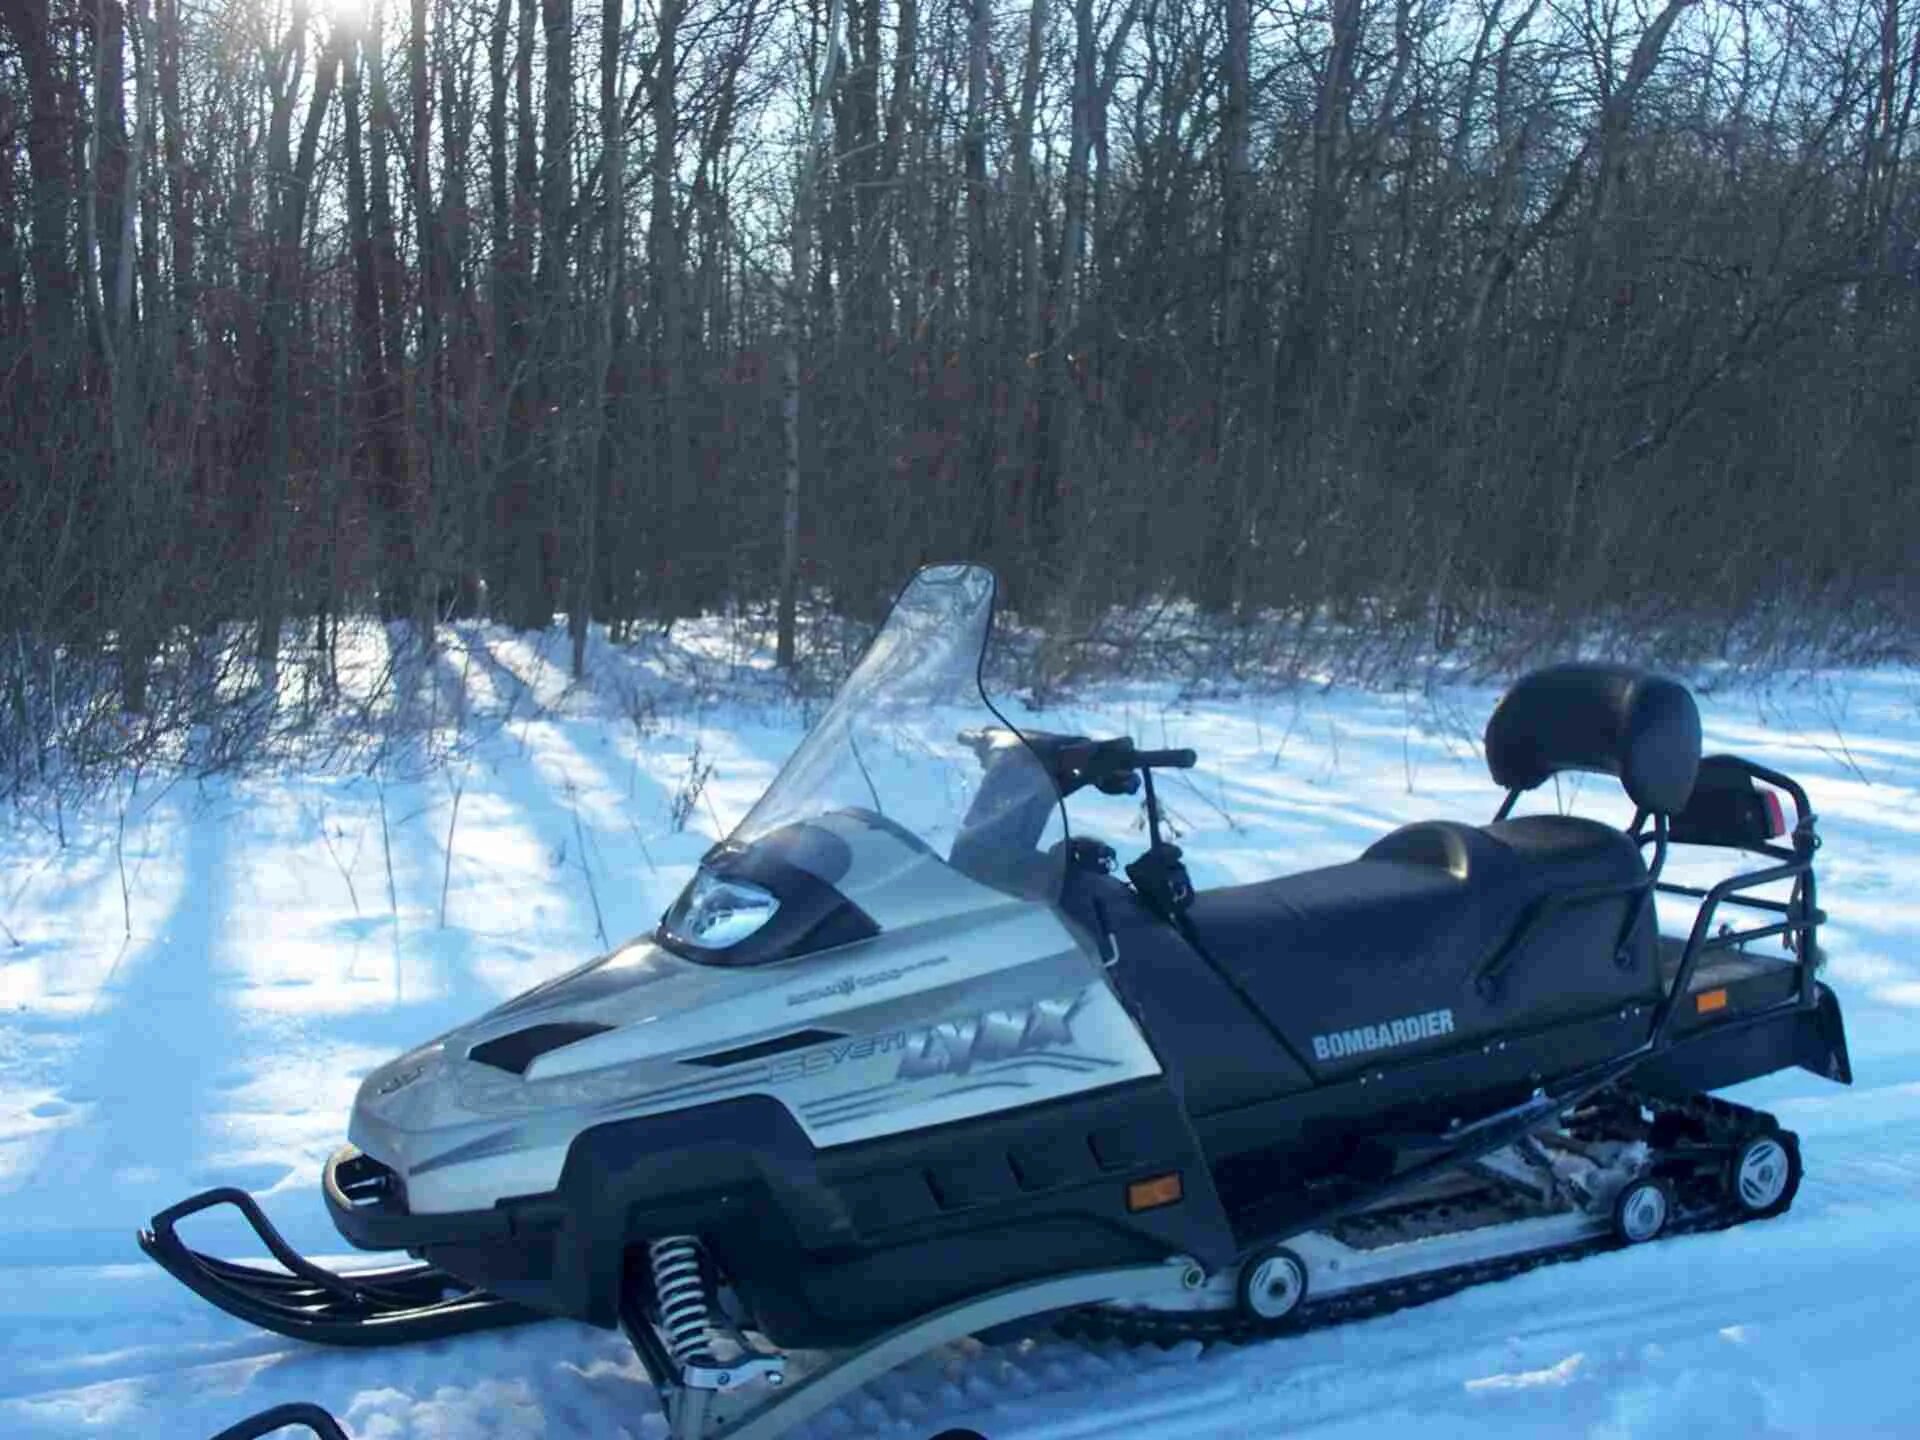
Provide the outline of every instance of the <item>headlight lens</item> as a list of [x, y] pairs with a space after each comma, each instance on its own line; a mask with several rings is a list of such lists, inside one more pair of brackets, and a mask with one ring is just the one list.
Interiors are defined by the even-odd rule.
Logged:
[[665, 918], [665, 928], [671, 936], [703, 949], [713, 950], [729, 948], [761, 930], [779, 909], [779, 900], [766, 889], [745, 881], [719, 878], [702, 869]]

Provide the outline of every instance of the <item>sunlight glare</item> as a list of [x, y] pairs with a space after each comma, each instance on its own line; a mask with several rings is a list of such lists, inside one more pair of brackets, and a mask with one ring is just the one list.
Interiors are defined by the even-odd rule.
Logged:
[[315, 9], [336, 25], [358, 30], [369, 14], [373, 0], [314, 0]]

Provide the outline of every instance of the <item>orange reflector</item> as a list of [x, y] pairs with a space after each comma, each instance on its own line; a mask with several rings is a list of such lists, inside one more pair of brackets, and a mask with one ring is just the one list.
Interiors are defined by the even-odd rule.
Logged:
[[1728, 992], [1723, 988], [1702, 992], [1696, 998], [1696, 1013], [1710, 1013], [1724, 1009], [1728, 1002]]
[[1131, 1183], [1126, 1189], [1128, 1211], [1136, 1212], [1180, 1202], [1183, 1195], [1180, 1173], [1174, 1172]]

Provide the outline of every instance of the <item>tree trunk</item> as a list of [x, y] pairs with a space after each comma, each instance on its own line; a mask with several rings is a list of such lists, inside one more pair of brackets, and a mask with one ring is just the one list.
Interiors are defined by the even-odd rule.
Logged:
[[140, 32], [147, 25], [142, 0], [134, 0], [133, 29], [129, 35], [136, 64], [135, 86], [136, 100], [135, 128], [130, 138], [124, 135], [124, 96], [121, 101], [123, 128], [123, 146], [117, 214], [119, 229], [112, 302], [115, 330], [118, 335], [126, 335], [133, 316], [134, 279], [138, 259], [136, 231], [146, 141], [150, 128], [148, 112], [152, 101], [152, 86], [146, 61], [151, 52], [151, 36]]
[[550, 603], [544, 598], [543, 539], [551, 514], [545, 488], [535, 470], [535, 417], [540, 407], [532, 283], [540, 180], [532, 71], [538, 31], [539, 0], [520, 0], [514, 76], [513, 241], [502, 264], [508, 315], [504, 345], [506, 387], [500, 422], [502, 479], [494, 519], [496, 531], [496, 615], [519, 628], [542, 628], [550, 618]]
[[987, 72], [992, 0], [972, 0], [969, 23], [965, 130], [963, 140], [968, 265], [966, 342], [968, 358], [971, 421], [967, 443], [968, 465], [976, 486], [970, 554], [992, 554], [998, 483], [992, 465], [995, 436], [989, 399], [994, 378], [996, 292], [989, 226], [989, 195], [987, 173]]
[[823, 53], [823, 70], [814, 96], [804, 146], [797, 172], [791, 224], [791, 267], [783, 299], [783, 392], [782, 411], [786, 467], [781, 575], [777, 630], [777, 665], [790, 671], [796, 660], [795, 632], [800, 560], [802, 352], [804, 348], [808, 285], [812, 267], [811, 252], [815, 220], [817, 173], [824, 127], [833, 91], [843, 0], [831, 0]]
[[610, 390], [624, 249], [625, 125], [620, 83], [622, 12], [620, 0], [603, 0], [600, 72], [602, 251], [602, 291], [595, 388], [593, 464], [579, 467], [586, 478], [578, 510], [572, 595], [569, 605], [572, 674], [577, 681], [585, 677], [601, 499], [612, 479], [610, 420], [612, 397]]
[[155, 507], [155, 480], [141, 441], [143, 351], [133, 330], [134, 223], [153, 105], [152, 59], [155, 47], [153, 27], [139, 0], [134, 0], [136, 123], [124, 157], [123, 189], [119, 205], [121, 231], [113, 290], [111, 335], [114, 352], [109, 357], [112, 464], [124, 537], [118, 551], [120, 600], [128, 612], [120, 628], [120, 671], [122, 708], [130, 715], [146, 712], [149, 669], [158, 626], [150, 603], [152, 567], [144, 562], [152, 528], [146, 517]]
[[[293, 437], [292, 324], [302, 272], [302, 240], [321, 128], [336, 80], [344, 29], [338, 29], [320, 57], [297, 155], [288, 156], [289, 130], [302, 47], [296, 46], [283, 89], [276, 98], [268, 159], [273, 176], [268, 229], [268, 287], [264, 305], [265, 350], [270, 377], [267, 451], [265, 473], [268, 543], [263, 549], [256, 667], [262, 694], [272, 697], [278, 681], [278, 656], [289, 596], [288, 554]], [[304, 0], [297, 0], [293, 21], [296, 33], [305, 28]]]
[[404, 476], [404, 408], [402, 385], [406, 362], [402, 276], [391, 190], [389, 144], [397, 140], [397, 125], [386, 85], [381, 10], [375, 6], [363, 51], [371, 101], [368, 178], [369, 223], [384, 363], [377, 377], [382, 384], [372, 395], [377, 436], [372, 455], [376, 468], [373, 493], [381, 612], [387, 619], [409, 615], [414, 607], [416, 554], [414, 508]]
[[1198, 580], [1199, 600], [1208, 609], [1220, 613], [1233, 607], [1238, 594], [1245, 529], [1247, 484], [1263, 481], [1264, 475], [1248, 476], [1254, 458], [1235, 442], [1245, 419], [1244, 381], [1253, 368], [1242, 363], [1241, 344], [1250, 266], [1248, 213], [1252, 186], [1250, 155], [1250, 0], [1226, 0], [1226, 104], [1223, 116], [1225, 167], [1222, 196], [1222, 277], [1212, 422], [1213, 483], [1202, 530], [1206, 538]]
[[15, 137], [21, 128], [16, 113], [17, 100], [13, 94], [0, 89], [0, 151], [7, 152], [5, 161], [0, 163], [0, 332], [12, 336], [26, 333], [27, 323], [24, 243], [26, 239], [26, 211], [16, 189], [16, 169], [11, 152]]
[[409, 615], [414, 627], [414, 642], [423, 657], [433, 646], [439, 576], [435, 572], [440, 557], [436, 511], [442, 479], [436, 472], [444, 443], [444, 330], [449, 289], [442, 235], [442, 219], [434, 201], [431, 173], [432, 140], [431, 87], [427, 63], [428, 0], [411, 0], [407, 49], [408, 87], [411, 121], [409, 175], [421, 278], [419, 354], [414, 367], [415, 422], [406, 447], [410, 507], [413, 515], [413, 567]]
[[510, 315], [506, 283], [512, 236], [508, 180], [509, 166], [507, 119], [509, 104], [508, 41], [511, 29], [512, 0], [496, 0], [489, 35], [488, 62], [490, 83], [486, 124], [491, 253], [493, 264], [491, 295], [491, 350], [494, 361], [496, 399], [504, 397], [504, 367], [501, 362]]
[[195, 299], [194, 273], [195, 261], [193, 206], [194, 182], [184, 155], [179, 72], [181, 53], [180, 0], [154, 0], [157, 24], [157, 74], [162, 136], [162, 157], [166, 178], [169, 247], [177, 363], [184, 372], [192, 366], [191, 314]]
[[[1623, 79], [1609, 92], [1604, 91], [1596, 138], [1590, 142], [1595, 170], [1593, 190], [1585, 221], [1577, 237], [1562, 322], [1557, 331], [1550, 389], [1560, 413], [1555, 431], [1563, 443], [1558, 458], [1566, 477], [1550, 570], [1541, 576], [1569, 576], [1577, 543], [1581, 496], [1588, 483], [1594, 437], [1590, 408], [1580, 402], [1590, 323], [1586, 312], [1591, 305], [1599, 263], [1601, 232], [1609, 217], [1638, 98], [1657, 65], [1666, 40], [1678, 17], [1697, 0], [1667, 0], [1636, 43]], [[1602, 82], [1611, 81], [1611, 57], [1606, 56]]]
[[92, 0], [96, 8], [96, 44], [93, 202], [97, 213], [95, 244], [103, 322], [109, 333], [120, 323], [119, 284], [122, 257], [127, 251], [126, 221], [130, 166], [125, 111], [125, 12], [120, 0]]
[[358, 448], [356, 467], [366, 488], [373, 525], [374, 584], [387, 594], [390, 534], [399, 521], [392, 422], [386, 408], [391, 402], [392, 385], [383, 353], [379, 266], [376, 259], [375, 229], [370, 214], [362, 112], [362, 75], [370, 57], [350, 52], [345, 62], [344, 119], [347, 166], [347, 215], [352, 284], [352, 340], [358, 367], [357, 396], [363, 442]]
[[1334, 0], [1331, 42], [1317, 83], [1311, 137], [1311, 189], [1305, 241], [1299, 265], [1295, 312], [1282, 357], [1281, 400], [1288, 408], [1290, 428], [1300, 430], [1309, 406], [1305, 392], [1314, 384], [1314, 369], [1326, 324], [1334, 249], [1345, 188], [1338, 161], [1348, 126], [1366, 9], [1361, 0]]
[[570, 301], [569, 222], [573, 193], [571, 166], [573, 68], [572, 0], [540, 0], [544, 34], [545, 86], [539, 173], [538, 225], [539, 241], [535, 288], [538, 315], [537, 374], [529, 384], [538, 395], [536, 445], [529, 477], [535, 512], [521, 519], [520, 566], [515, 578], [524, 599], [517, 623], [526, 629], [544, 629], [552, 623], [556, 580], [551, 559], [553, 507], [559, 477], [566, 473], [569, 411], [564, 373], [571, 325]]
[[910, 345], [918, 338], [919, 298], [924, 280], [915, 263], [920, 253], [924, 225], [920, 214], [925, 176], [911, 172], [907, 160], [909, 144], [909, 121], [915, 103], [914, 82], [918, 60], [918, 13], [916, 0], [897, 0], [893, 71], [890, 89], [881, 177], [895, 196], [893, 233], [903, 238], [908, 259], [906, 283], [900, 288], [901, 314], [899, 325]]
[[863, 359], [861, 373], [869, 373], [882, 331], [889, 267], [881, 236], [883, 201], [881, 168], [884, 144], [880, 130], [881, 0], [860, 0], [859, 8], [848, 12], [849, 39], [859, 36], [859, 65], [847, 76], [853, 115], [854, 147], [846, 162], [848, 181], [853, 186], [856, 218], [855, 255], [857, 264], [849, 306], [849, 330]]
[[[1226, 0], [1227, 58], [1227, 101], [1223, 121], [1225, 148], [1225, 171], [1222, 200], [1222, 234], [1223, 266], [1220, 332], [1221, 389], [1224, 394], [1239, 371], [1238, 348], [1245, 309], [1249, 267], [1248, 215], [1252, 185], [1250, 154], [1250, 0]], [[1224, 439], [1226, 405], [1216, 406], [1215, 444], [1218, 449]]]
[[[666, 513], [674, 527], [693, 523], [701, 503], [691, 470], [686, 409], [683, 285], [675, 191], [678, 162], [679, 118], [676, 101], [676, 75], [679, 68], [678, 30], [685, 11], [684, 0], [661, 0], [650, 94], [654, 141], [650, 171], [651, 189], [648, 240], [655, 332], [653, 351], [655, 456], [663, 471], [656, 483], [656, 492], [667, 499]], [[674, 589], [663, 597], [668, 614], [697, 613], [713, 598], [709, 576], [678, 574], [684, 567], [677, 565]]]
[[1019, 507], [1033, 503], [1024, 491], [1031, 484], [1042, 457], [1032, 444], [1038, 420], [1038, 377], [1045, 359], [1041, 304], [1043, 282], [1034, 157], [1036, 115], [1050, 11], [1050, 0], [1032, 0], [1028, 12], [1027, 42], [1021, 75], [1018, 109], [1012, 139], [1012, 222], [1017, 239], [1019, 351], [1015, 358], [1005, 445], [1013, 475], [1007, 506], [1009, 513], [1018, 516]]
[[73, 314], [73, 172], [71, 167], [77, 100], [61, 74], [59, 48], [51, 32], [49, 0], [0, 0], [0, 13], [19, 48], [27, 79], [28, 103], [26, 142], [29, 167], [30, 225], [29, 264], [34, 299], [31, 331], [35, 353], [44, 352], [50, 340], [64, 334]]
[[1074, 46], [1070, 140], [1065, 177], [1061, 240], [1052, 276], [1050, 314], [1045, 352], [1047, 384], [1041, 416], [1043, 459], [1029, 496], [1028, 528], [1032, 550], [1040, 555], [1051, 555], [1057, 541], [1062, 474], [1075, 408], [1071, 395], [1076, 364], [1079, 275], [1084, 258], [1089, 198], [1089, 171], [1095, 114], [1098, 103], [1095, 16], [1092, 0], [1073, 0]]

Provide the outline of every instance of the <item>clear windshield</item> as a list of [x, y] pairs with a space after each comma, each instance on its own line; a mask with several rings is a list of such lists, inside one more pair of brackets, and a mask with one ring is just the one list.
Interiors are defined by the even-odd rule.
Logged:
[[[1057, 897], [1064, 868], [1064, 821], [1057, 791], [1046, 769], [986, 699], [979, 668], [991, 625], [996, 585], [992, 571], [980, 566], [948, 565], [923, 568], [898, 598], [886, 622], [827, 710], [727, 842], [728, 848], [749, 846], [791, 826], [837, 836], [831, 874], [819, 875], [886, 929], [891, 919], [926, 918], [1014, 896], [1051, 901]], [[783, 847], [804, 866], [809, 846]]]

